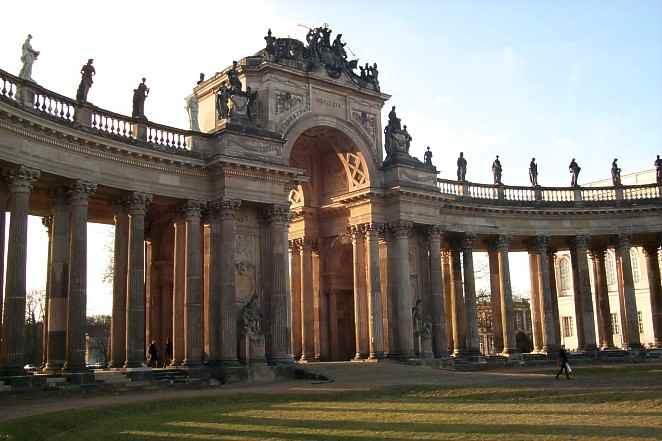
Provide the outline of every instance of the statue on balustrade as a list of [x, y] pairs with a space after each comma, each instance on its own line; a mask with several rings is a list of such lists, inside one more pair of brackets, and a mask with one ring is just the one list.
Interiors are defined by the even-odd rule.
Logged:
[[621, 180], [621, 170], [618, 166], [617, 162], [617, 158], [615, 158], [612, 163], [611, 170], [611, 171], [613, 186], [620, 186], [622, 185]]
[[433, 156], [429, 146], [428, 146], [426, 151], [424, 154], [424, 164], [429, 167], [433, 167], [432, 160], [432, 156]]
[[231, 93], [237, 94], [242, 92], [242, 84], [238, 76], [237, 69], [238, 65], [237, 61], [233, 61], [233, 64], [227, 74], [229, 84]]
[[467, 162], [463, 155], [463, 152], [460, 152], [459, 156], [457, 160], [457, 180], [460, 181], [466, 181]]
[[532, 158], [529, 169], [529, 175], [530, 181], [532, 186], [537, 187], [538, 185], [538, 171], [536, 162], [535, 158]]
[[30, 81], [34, 81], [32, 78], [32, 69], [34, 61], [36, 60], [40, 53], [32, 48], [31, 43], [32, 35], [28, 33], [28, 35], [22, 46], [22, 53], [21, 57], [22, 67], [19, 73], [19, 78]]
[[407, 130], [407, 126], [401, 127], [401, 121], [397, 116], [394, 105], [388, 115], [389, 121], [384, 131], [385, 137], [385, 148], [388, 158], [394, 155], [401, 154], [408, 156], [411, 142], [413, 139]]
[[657, 155], [657, 159], [655, 160], [654, 165], [656, 169], [656, 180], [658, 184], [658, 185], [662, 185], [662, 160], [659, 155]]
[[499, 158], [498, 154], [492, 165], [492, 169], [494, 180], [494, 185], [502, 185], [502, 166], [499, 159]]
[[218, 119], [224, 119], [228, 117], [229, 113], [228, 101], [230, 96], [230, 91], [227, 86], [227, 82], [222, 82], [217, 92], [216, 101], [216, 107]]
[[250, 121], [255, 121], [257, 109], [256, 110], [257, 102], [257, 91], [252, 91], [251, 87], [247, 86], [246, 90], [246, 94], [248, 98], [247, 109], [247, 116]]
[[198, 100], [195, 94], [192, 94], [186, 98], [186, 108], [189, 118], [189, 129], [193, 131], [200, 131], [198, 119]]
[[578, 176], [581, 170], [581, 168], [573, 157], [572, 160], [570, 164], [569, 165], [569, 170], [571, 173], [571, 186], [574, 187], [578, 187]]
[[199, 85], [205, 81], [205, 75], [202, 71], [199, 75], [199, 80], [197, 81], [197, 85]]
[[87, 97], [90, 89], [93, 83], [93, 77], [96, 73], [95, 69], [93, 66], [93, 59], [88, 59], [87, 63], [81, 68], [81, 80], [77, 92], [76, 97], [77, 101], [82, 103], [87, 102]]
[[145, 117], [144, 108], [145, 100], [151, 90], [146, 86], [146, 78], [142, 78], [142, 81], [136, 89], [134, 89], [133, 98], [133, 107], [132, 116], [135, 118], [148, 119]]

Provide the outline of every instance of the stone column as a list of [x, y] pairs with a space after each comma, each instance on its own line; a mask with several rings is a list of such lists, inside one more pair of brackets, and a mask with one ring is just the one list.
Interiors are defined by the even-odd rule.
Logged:
[[26, 274], [27, 230], [30, 196], [33, 184], [41, 173], [37, 170], [22, 166], [19, 166], [8, 175], [10, 197], [9, 201], [10, 221], [8, 243], [5, 294], [3, 314], [3, 332], [2, 353], [4, 357], [4, 365], [2, 370], [7, 374], [22, 374], [24, 363], [25, 339]]
[[623, 329], [624, 345], [627, 350], [636, 351], [641, 349], [637, 309], [630, 251], [631, 247], [628, 235], [619, 235], [616, 251], [617, 261], [621, 269], [621, 277], [618, 282], [622, 284], [622, 288], [618, 294], [622, 296], [621, 303], [623, 309], [621, 312], [625, 325]]
[[172, 320], [173, 324], [173, 354], [172, 365], [176, 366], [181, 364], [185, 356], [185, 302], [186, 280], [186, 225], [182, 218], [175, 220], [174, 227], [175, 231], [174, 235], [173, 292], [172, 298], [173, 302], [173, 316]]
[[314, 304], [315, 360], [329, 360], [328, 330], [328, 299], [324, 288], [322, 276], [322, 254], [317, 240], [312, 251], [313, 288]]
[[646, 255], [646, 265], [648, 277], [650, 296], [653, 329], [654, 345], [657, 348], [662, 348], [662, 291], [658, 253], [658, 242], [649, 243], [644, 244], [644, 251]]
[[367, 280], [368, 284], [368, 311], [369, 333], [369, 359], [381, 359], [384, 355], [384, 344], [382, 315], [380, 262], [379, 249], [379, 236], [383, 229], [382, 224], [368, 224], [366, 231], [367, 270], [368, 274]]
[[443, 283], [445, 296], [444, 303], [444, 309], [445, 315], [443, 318], [443, 324], [447, 338], [447, 342], [445, 343], [447, 351], [451, 352], [454, 347], [453, 336], [452, 317], [454, 308], [452, 295], [453, 289], [453, 278], [451, 268], [451, 254], [450, 250], [446, 249], [442, 252], [442, 265]]
[[503, 349], [502, 354], [509, 356], [518, 353], [515, 336], [512, 293], [509, 264], [509, 252], [510, 238], [507, 236], [499, 236], [497, 240], [497, 249], [499, 265], [500, 295], [501, 293], [501, 313], [503, 337]]
[[52, 210], [51, 230], [50, 269], [48, 276], [49, 299], [47, 312], [48, 318], [48, 326], [47, 331], [48, 335], [46, 351], [47, 355], [45, 368], [48, 373], [58, 372], [64, 365], [66, 352], [67, 285], [69, 257], [68, 241], [69, 237], [69, 208], [64, 189], [59, 189], [51, 194]]
[[96, 185], [85, 181], [78, 181], [69, 188], [69, 194], [71, 207], [69, 253], [70, 262], [69, 269], [67, 306], [67, 348], [64, 369], [68, 371], [81, 371], [86, 369], [85, 358], [85, 335], [87, 292], [87, 227], [89, 195], [96, 190]]
[[128, 200], [129, 227], [127, 273], [126, 316], [126, 355], [125, 368], [131, 368], [141, 367], [145, 359], [145, 219], [146, 207], [151, 200], [151, 195], [143, 193], [133, 192]]
[[561, 340], [561, 330], [558, 302], [558, 297], [556, 271], [556, 267], [555, 263], [556, 257], [555, 251], [548, 247], [548, 260], [550, 279], [550, 283], [552, 306], [553, 329], [555, 336], [555, 340], [560, 346]]
[[290, 264], [291, 292], [291, 309], [292, 331], [291, 335], [292, 345], [292, 354], [295, 359], [300, 359], [302, 355], [302, 334], [301, 311], [301, 301], [302, 297], [301, 284], [302, 279], [301, 264], [300, 240], [292, 240], [290, 243]]
[[[353, 256], [353, 280], [354, 302], [355, 330], [356, 352], [354, 359], [357, 360], [368, 358], [369, 354], [369, 332], [367, 304], [366, 282], [365, 247], [365, 231], [363, 226], [352, 226], [350, 231], [352, 236]], [[302, 263], [302, 272], [306, 271]]]
[[119, 368], [124, 366], [126, 359], [126, 317], [128, 256], [129, 222], [128, 213], [125, 201], [114, 204], [114, 220], [115, 224], [113, 270], [113, 292], [111, 326], [111, 355], [110, 366], [114, 368]]
[[309, 238], [304, 238], [299, 241], [300, 260], [301, 268], [301, 301], [299, 305], [301, 321], [301, 333], [302, 351], [301, 362], [313, 361], [315, 358], [314, 335], [314, 306], [313, 283], [313, 264], [312, 257], [313, 241]]
[[451, 302], [452, 306], [451, 315], [453, 343], [453, 356], [458, 357], [465, 355], [466, 346], [465, 345], [465, 340], [464, 305], [464, 298], [460, 254], [460, 244], [452, 241], [450, 253], [451, 279], [452, 283], [451, 292]]
[[494, 338], [494, 350], [497, 354], [503, 352], [503, 335], [501, 313], [501, 295], [499, 269], [499, 255], [497, 251], [496, 243], [492, 242], [488, 246], [488, 254], [490, 277], [490, 300], [492, 316], [492, 327]]
[[603, 247], [596, 247], [590, 250], [593, 261], [596, 298], [597, 317], [600, 348], [604, 349], [614, 348], [613, 339], [611, 316], [608, 293], [608, 288], [606, 276], [606, 249]]
[[44, 318], [42, 328], [42, 351], [41, 366], [42, 370], [46, 370], [48, 345], [48, 323], [49, 319], [48, 314], [51, 293], [52, 291], [50, 287], [50, 275], [52, 271], [52, 255], [53, 233], [52, 225], [53, 223], [53, 216], [44, 216], [42, 219], [42, 225], [47, 228], [48, 240], [48, 249], [46, 281], [46, 292], [44, 304]]
[[[6, 214], [8, 194], [8, 190], [4, 180], [0, 180], [0, 293], [4, 292], [5, 278], [5, 244], [6, 222]], [[4, 354], [2, 345], [3, 325], [2, 327], [3, 307], [3, 297], [5, 296], [0, 295], [0, 375], [2, 372], [2, 366], [4, 366]]]
[[470, 355], [480, 355], [480, 342], [478, 333], [478, 329], [476, 309], [476, 300], [473, 255], [473, 242], [474, 238], [472, 235], [466, 234], [462, 241], [463, 271], [464, 269], [464, 317], [466, 325], [466, 352]]
[[537, 254], [530, 251], [529, 254], [529, 262], [531, 285], [531, 308], [532, 324], [533, 346], [533, 352], [538, 353], [543, 351], [543, 336], [542, 313], [539, 272], [538, 270], [539, 266]]
[[554, 295], [552, 289], [548, 249], [549, 243], [549, 238], [544, 236], [538, 236], [535, 241], [535, 251], [537, 255], [539, 288], [540, 296], [541, 297], [540, 306], [542, 320], [543, 336], [543, 351], [550, 355], [555, 354], [559, 348], [559, 343], [556, 338], [554, 327], [555, 327], [553, 302], [552, 296]]
[[397, 307], [398, 327], [399, 357], [402, 359], [408, 359], [414, 356], [413, 324], [412, 311], [412, 295], [410, 283], [409, 242], [409, 236], [413, 225], [411, 222], [401, 221], [392, 225], [395, 237], [397, 254], [396, 257], [397, 265]]
[[292, 363], [291, 344], [291, 323], [288, 311], [288, 305], [290, 301], [290, 292], [288, 272], [288, 222], [289, 206], [274, 205], [266, 212], [270, 223], [272, 246], [272, 265], [271, 269], [272, 281], [272, 291], [270, 307], [270, 352], [270, 363]]
[[440, 226], [431, 226], [428, 231], [430, 259], [430, 305], [432, 317], [432, 341], [433, 351], [435, 358], [443, 358], [448, 357], [448, 339], [444, 325], [445, 315], [444, 285], [442, 280], [441, 245], [441, 238], [442, 234]]
[[578, 351], [593, 352], [597, 351], [596, 340], [594, 314], [587, 256], [588, 237], [584, 236], [576, 236], [572, 242], [571, 247], [571, 259], [572, 263], [576, 326], [578, 339]]
[[397, 330], [398, 317], [397, 317], [398, 281], [398, 258], [397, 245], [394, 232], [390, 227], [385, 230], [385, 236], [387, 256], [387, 272], [386, 276], [387, 282], [386, 303], [385, 301], [387, 320], [387, 333], [388, 351], [385, 355], [389, 358], [395, 359], [399, 358], [399, 346]]
[[201, 235], [200, 222], [202, 203], [198, 201], [188, 200], [183, 209], [183, 215], [185, 220], [186, 232], [185, 301], [184, 327], [185, 331], [185, 357], [182, 363], [186, 367], [194, 367], [200, 365], [202, 358], [202, 317], [201, 302], [202, 298], [201, 257]]
[[221, 201], [216, 201], [208, 203], [209, 219], [209, 275], [207, 297], [205, 306], [207, 329], [206, 327], [205, 343], [207, 354], [207, 364], [213, 366], [221, 363], [222, 343], [222, 328], [221, 324], [222, 316], [222, 284], [224, 276], [222, 265], [222, 249], [223, 245], [221, 229]]

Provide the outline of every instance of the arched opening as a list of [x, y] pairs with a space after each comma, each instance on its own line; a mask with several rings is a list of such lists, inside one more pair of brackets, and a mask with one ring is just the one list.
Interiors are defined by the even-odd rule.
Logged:
[[349, 360], [356, 354], [355, 338], [356, 334], [353, 246], [348, 234], [349, 220], [349, 210], [342, 200], [344, 195], [370, 186], [370, 178], [365, 157], [350, 137], [335, 127], [315, 126], [302, 131], [293, 143], [290, 152], [290, 165], [304, 170], [308, 181], [292, 190], [290, 200], [293, 219], [290, 224], [290, 239], [293, 245], [291, 266], [293, 346], [295, 358], [303, 360]]

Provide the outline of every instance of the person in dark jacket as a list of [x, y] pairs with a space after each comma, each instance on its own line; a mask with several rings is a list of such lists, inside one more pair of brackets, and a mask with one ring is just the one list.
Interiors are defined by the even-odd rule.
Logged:
[[558, 380], [559, 379], [559, 375], [563, 372], [565, 372], [566, 378], [570, 380], [570, 376], [568, 364], [568, 356], [564, 346], [561, 346], [560, 350], [559, 351], [559, 362], [560, 368], [556, 375], [556, 379]]
[[154, 367], [158, 368], [159, 366], [159, 361], [158, 350], [157, 346], [156, 341], [152, 341], [148, 349], [148, 363], [150, 367]]
[[173, 346], [170, 338], [168, 336], [165, 346], [165, 352], [164, 367], [167, 367], [172, 362], [173, 354]]

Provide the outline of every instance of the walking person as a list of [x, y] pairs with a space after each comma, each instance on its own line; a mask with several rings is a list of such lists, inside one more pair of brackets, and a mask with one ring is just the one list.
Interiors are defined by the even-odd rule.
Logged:
[[156, 341], [153, 340], [149, 346], [148, 351], [148, 366], [158, 368], [159, 366], [158, 359], [159, 359], [157, 346]]
[[556, 375], [556, 379], [558, 380], [561, 373], [565, 371], [566, 378], [570, 380], [570, 368], [568, 364], [568, 356], [564, 346], [561, 346], [559, 353], [559, 362], [560, 368]]

